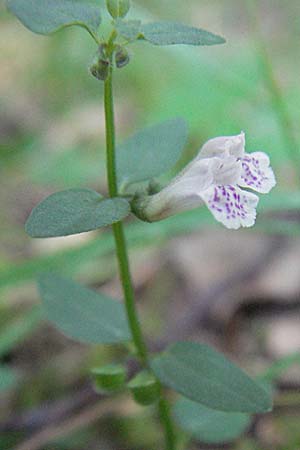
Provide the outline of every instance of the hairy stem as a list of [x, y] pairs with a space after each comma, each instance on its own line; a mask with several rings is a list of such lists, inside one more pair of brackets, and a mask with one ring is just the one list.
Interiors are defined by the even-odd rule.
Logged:
[[[113, 230], [119, 267], [120, 276], [124, 294], [125, 305], [128, 322], [131, 332], [137, 355], [144, 367], [149, 367], [149, 360], [148, 353], [139, 322], [135, 304], [133, 285], [130, 272], [128, 256], [123, 226], [122, 221], [113, 225]], [[112, 77], [112, 68], [110, 68], [109, 75], [105, 82], [104, 88], [105, 104], [106, 137], [107, 159], [107, 171], [109, 191], [110, 198], [118, 196], [118, 188], [116, 170], [115, 143], [114, 106], [113, 100]], [[175, 434], [167, 402], [161, 395], [158, 408], [161, 422], [164, 429], [166, 446], [166, 450], [176, 450]]]

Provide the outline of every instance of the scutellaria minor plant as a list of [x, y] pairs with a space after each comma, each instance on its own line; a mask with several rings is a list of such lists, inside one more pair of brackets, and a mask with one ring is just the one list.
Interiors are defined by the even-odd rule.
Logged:
[[[26, 224], [26, 230], [31, 237], [41, 238], [65, 236], [95, 230], [105, 226], [112, 227], [124, 298], [124, 302], [119, 302], [54, 273], [42, 274], [38, 281], [40, 293], [48, 319], [70, 338], [90, 344], [123, 344], [131, 357], [138, 363], [138, 369], [129, 373], [126, 364], [119, 363], [90, 369], [96, 389], [106, 393], [114, 393], [127, 390], [140, 405], [155, 407], [164, 433], [166, 450], [179, 450], [179, 434], [176, 423], [188, 433], [207, 443], [225, 442], [236, 438], [248, 427], [252, 414], [264, 413], [272, 409], [272, 400], [270, 391], [209, 346], [192, 342], [177, 342], [168, 347], [161, 353], [152, 355], [149, 351], [137, 313], [127, 251], [123, 221], [130, 213], [147, 222], [157, 221], [185, 210], [206, 205], [216, 219], [228, 228], [250, 227], [254, 225], [258, 198], [252, 191], [264, 194], [269, 192], [276, 183], [267, 154], [261, 152], [245, 153], [245, 134], [213, 138], [206, 143], [193, 161], [189, 164], [163, 189], [153, 188], [153, 180], [173, 167], [180, 157], [187, 140], [187, 127], [184, 119], [174, 118], [141, 131], [116, 148], [113, 89], [113, 76], [115, 71], [124, 67], [130, 62], [128, 46], [135, 42], [160, 46], [173, 45], [211, 46], [225, 43], [223, 38], [207, 31], [174, 22], [143, 23], [139, 20], [127, 20], [131, 5], [129, 0], [106, 0], [106, 6], [110, 16], [111, 31], [104, 39], [98, 34], [102, 21], [101, 4], [79, 0], [7, 0], [8, 9], [28, 28], [36, 33], [48, 35], [68, 26], [80, 26], [87, 30], [97, 47], [95, 56], [90, 67], [90, 73], [103, 85], [106, 134], [106, 161], [109, 198], [89, 189], [72, 189], [52, 194], [33, 209]], [[168, 393], [171, 389], [182, 396], [172, 407]]]

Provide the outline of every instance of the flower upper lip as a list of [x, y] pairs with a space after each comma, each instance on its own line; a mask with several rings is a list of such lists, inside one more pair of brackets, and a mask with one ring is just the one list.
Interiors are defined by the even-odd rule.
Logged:
[[214, 138], [209, 140], [205, 143], [201, 149], [197, 158], [210, 158], [216, 156], [224, 157], [229, 156], [242, 157], [245, 152], [245, 133], [242, 131], [239, 135], [235, 136], [227, 136]]

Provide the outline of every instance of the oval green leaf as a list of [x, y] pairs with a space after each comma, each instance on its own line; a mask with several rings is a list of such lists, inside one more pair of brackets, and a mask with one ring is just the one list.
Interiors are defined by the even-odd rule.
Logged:
[[153, 23], [146, 24], [141, 27], [141, 36], [149, 42], [155, 45], [171, 45], [180, 44], [200, 46], [208, 46], [226, 43], [225, 39], [219, 36], [205, 30], [192, 27], [176, 22], [155, 22]]
[[188, 131], [186, 122], [180, 118], [175, 118], [145, 129], [139, 132], [117, 148], [117, 171], [119, 184], [122, 185], [144, 181], [156, 177], [169, 170], [174, 166], [179, 159], [182, 152], [187, 141]]
[[38, 283], [40, 293], [46, 313], [46, 317], [67, 336], [75, 340], [82, 342], [98, 344], [111, 344], [124, 342], [132, 340], [128, 327], [125, 310], [122, 304], [102, 294], [97, 293], [78, 284], [70, 280], [61, 277], [55, 274], [47, 274], [40, 277]]
[[174, 406], [174, 416], [177, 424], [196, 439], [206, 444], [222, 444], [230, 442], [240, 437], [247, 429], [251, 422], [251, 416], [241, 413], [233, 413], [214, 410], [194, 402], [188, 399], [183, 398], [178, 400]]
[[189, 342], [179, 342], [170, 347], [163, 353], [154, 358], [151, 364], [152, 369], [160, 381], [165, 385], [192, 400], [200, 403], [210, 408], [218, 410], [232, 412], [261, 413], [270, 411], [272, 407], [272, 401], [270, 393], [265, 390], [262, 386], [254, 381], [245, 373], [219, 353], [207, 346]]
[[121, 198], [103, 199], [97, 192], [87, 189], [71, 189], [50, 195], [33, 209], [25, 225], [26, 232], [32, 237], [37, 238], [44, 238], [66, 236], [91, 231], [117, 222], [125, 218], [130, 212], [130, 206], [127, 200]]
[[101, 16], [99, 7], [90, 2], [82, 0], [7, 0], [7, 7], [27, 28], [36, 33], [46, 35], [54, 33], [64, 27], [75, 25], [81, 26], [88, 30], [91, 34], [95, 34], [101, 22]]

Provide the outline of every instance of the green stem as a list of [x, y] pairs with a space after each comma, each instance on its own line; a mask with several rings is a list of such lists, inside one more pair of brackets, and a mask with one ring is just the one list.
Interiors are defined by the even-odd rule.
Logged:
[[113, 225], [113, 231], [116, 245], [117, 255], [119, 263], [119, 267], [126, 305], [127, 316], [133, 339], [138, 355], [144, 366], [148, 366], [147, 350], [145, 344], [138, 319], [134, 299], [134, 294], [130, 271], [123, 225], [120, 222]]
[[[129, 266], [128, 256], [123, 226], [122, 221], [113, 225], [113, 230], [119, 267], [120, 276], [124, 294], [125, 305], [128, 321], [136, 351], [139, 358], [144, 367], [149, 367], [149, 360], [148, 353], [139, 322], [135, 305], [134, 292]], [[118, 188], [116, 172], [115, 139], [114, 105], [113, 100], [112, 77], [112, 68], [110, 68], [109, 75], [105, 82], [104, 89], [104, 93], [106, 132], [107, 166], [107, 170], [109, 193], [110, 197], [114, 197], [118, 196]], [[161, 422], [165, 431], [166, 450], [176, 450], [176, 444], [175, 433], [172, 422], [167, 401], [161, 397], [159, 404], [159, 413]], [[110, 43], [113, 46], [113, 37]]]
[[[119, 222], [113, 225], [113, 230], [119, 266], [120, 276], [124, 293], [127, 316], [132, 336], [139, 358], [144, 365], [147, 365], [147, 351], [140, 327], [135, 306], [133, 287], [130, 272], [125, 237], [122, 223]], [[105, 110], [106, 128], [107, 150], [107, 171], [109, 191], [110, 198], [118, 196], [118, 189], [116, 172], [115, 153], [115, 136], [114, 115], [113, 102], [112, 79], [112, 71], [110, 68], [110, 72], [105, 84]]]
[[163, 398], [161, 398], [158, 405], [159, 414], [161, 422], [164, 428], [166, 449], [169, 450], [175, 450], [176, 448], [176, 437], [174, 431], [173, 423], [171, 418], [170, 409], [168, 402]]
[[101, 42], [99, 38], [96, 33], [93, 32], [89, 27], [85, 27], [86, 29], [94, 40], [98, 46], [99, 46]]

